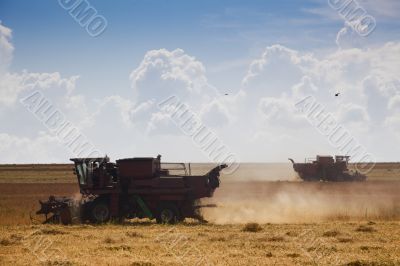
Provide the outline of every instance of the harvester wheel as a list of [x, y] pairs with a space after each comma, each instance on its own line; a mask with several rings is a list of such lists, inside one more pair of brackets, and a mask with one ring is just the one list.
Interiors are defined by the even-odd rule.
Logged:
[[175, 204], [171, 203], [162, 203], [158, 208], [156, 219], [157, 223], [162, 224], [174, 224], [180, 220], [181, 220], [180, 217], [178, 209]]
[[109, 221], [110, 219], [110, 210], [109, 205], [107, 202], [103, 201], [96, 201], [91, 204], [93, 204], [90, 211], [90, 218], [91, 222], [96, 223], [105, 223]]
[[60, 220], [63, 225], [67, 225], [72, 223], [72, 219], [70, 210], [68, 209], [70, 208], [65, 208], [60, 211]]

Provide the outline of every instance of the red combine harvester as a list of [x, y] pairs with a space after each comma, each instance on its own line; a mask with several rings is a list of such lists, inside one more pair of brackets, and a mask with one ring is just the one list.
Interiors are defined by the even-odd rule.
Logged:
[[302, 163], [295, 163], [293, 159], [288, 159], [292, 162], [294, 170], [296, 171], [301, 179], [305, 181], [328, 181], [332, 182], [355, 181], [366, 181], [366, 176], [356, 171], [350, 171], [348, 168], [349, 156], [335, 156], [335, 160], [332, 156], [320, 156], [318, 155], [316, 159], [308, 162]]
[[203, 206], [197, 205], [199, 199], [206, 197], [212, 197], [214, 191], [220, 184], [219, 176], [222, 169], [227, 168], [226, 164], [218, 165], [203, 176], [192, 176], [189, 163], [189, 172], [184, 163], [161, 163], [161, 155], [156, 158], [133, 158], [117, 160], [116, 163], [110, 162], [108, 157], [102, 158], [77, 158], [71, 159], [75, 165], [74, 172], [77, 176], [82, 197], [79, 201], [67, 197], [57, 198], [51, 195], [48, 201], [40, 202], [41, 208], [36, 214], [44, 214], [46, 218], [45, 223], [50, 222], [69, 224], [77, 217], [82, 222], [89, 221], [93, 223], [105, 223], [111, 219], [142, 218], [156, 219], [157, 223], [174, 223], [183, 220], [188, 217], [202, 220], [199, 210]]

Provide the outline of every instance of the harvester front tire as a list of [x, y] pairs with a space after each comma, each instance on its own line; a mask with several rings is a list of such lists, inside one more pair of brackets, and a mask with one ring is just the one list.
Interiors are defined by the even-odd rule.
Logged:
[[162, 203], [158, 208], [156, 219], [157, 223], [162, 224], [174, 224], [177, 222], [181, 220], [180, 217], [178, 209], [173, 203]]
[[95, 201], [94, 203], [93, 201], [90, 211], [90, 218], [91, 222], [99, 224], [106, 223], [110, 220], [110, 210], [109, 205], [107, 202], [103, 201]]

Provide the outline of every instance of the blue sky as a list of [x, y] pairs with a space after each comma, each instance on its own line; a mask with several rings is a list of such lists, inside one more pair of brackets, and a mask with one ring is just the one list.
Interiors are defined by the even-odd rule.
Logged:
[[[173, 49], [178, 47], [195, 56], [212, 70], [220, 70], [222, 64], [236, 63], [237, 71], [245, 71], [245, 62], [240, 66], [239, 61], [246, 62], [259, 55], [266, 46], [278, 43], [297, 50], [314, 52], [327, 49], [337, 49], [334, 40], [337, 32], [343, 25], [343, 21], [335, 11], [328, 8], [327, 1], [268, 1], [262, 0], [252, 1], [222, 0], [218, 1], [150, 0], [124, 1], [115, 2], [94, 0], [89, 2], [109, 21], [105, 33], [96, 38], [90, 37], [56, 1], [1, 0], [0, 5], [0, 19], [13, 30], [13, 41], [16, 51], [11, 69], [17, 71], [24, 69], [36, 72], [50, 72], [55, 69], [65, 75], [81, 75], [81, 85], [98, 92], [104, 90], [127, 86], [126, 76], [141, 60], [144, 53], [149, 50], [162, 48]], [[387, 25], [382, 25], [385, 29], [375, 33], [378, 37], [371, 36], [367, 43], [382, 42], [399, 38], [398, 23], [392, 21]], [[226, 80], [222, 80], [211, 71], [209, 78], [218, 83], [226, 84]], [[325, 9], [334, 19], [325, 17], [312, 10]], [[108, 80], [102, 80], [95, 77], [108, 75]], [[110, 77], [110, 65], [113, 70]], [[235, 87], [234, 83], [228, 87]]]
[[[104, 34], [96, 38], [90, 37], [56, 1], [41, 1], [1, 0], [0, 17], [4, 24], [13, 29], [13, 41], [16, 50], [11, 70], [19, 71], [23, 69], [36, 72], [50, 72], [56, 70], [65, 75], [82, 75], [81, 84], [94, 91], [99, 87], [104, 90], [127, 86], [127, 73], [140, 62], [145, 52], [152, 49], [174, 49], [178, 47], [193, 55], [211, 68], [220, 66], [224, 62], [239, 60], [248, 60], [262, 52], [263, 47], [277, 43], [296, 49], [307, 50], [335, 48], [334, 38], [337, 30], [342, 27], [343, 22], [328, 20], [317, 15], [310, 14], [307, 10], [319, 7], [324, 4], [313, 1], [185, 1], [181, 0], [163, 1], [152, 0], [111, 2], [107, 1], [89, 1], [108, 21], [108, 26]], [[101, 80], [96, 77], [108, 75], [108, 80]], [[211, 76], [218, 82], [218, 74]], [[110, 65], [113, 70], [110, 77]]]
[[[299, 127], [299, 115], [293, 111], [293, 103], [300, 93], [311, 93], [370, 151], [380, 160], [397, 160], [396, 155], [376, 144], [378, 139], [384, 138], [393, 143], [400, 142], [396, 132], [400, 120], [397, 107], [398, 84], [399, 58], [397, 47], [400, 37], [400, 3], [395, 0], [374, 1], [368, 0], [353, 1], [376, 20], [376, 29], [366, 37], [361, 37], [347, 21], [325, 1], [269, 1], [263, 0], [241, 1], [177, 1], [146, 0], [128, 1], [88, 1], [108, 22], [106, 29], [100, 36], [91, 37], [57, 1], [0, 0], [0, 20], [3, 27], [0, 37], [3, 51], [0, 63], [5, 70], [0, 91], [5, 106], [0, 106], [3, 127], [1, 131], [3, 144], [0, 148], [0, 155], [14, 151], [14, 156], [2, 157], [3, 162], [26, 162], [30, 159], [28, 151], [17, 152], [25, 142], [33, 143], [43, 151], [35, 160], [42, 162], [63, 161], [71, 154], [59, 142], [57, 150], [50, 150], [49, 143], [57, 142], [52, 134], [21, 106], [14, 104], [35, 89], [43, 91], [89, 138], [108, 153], [118, 157], [148, 155], [164, 152], [172, 160], [211, 161], [187, 136], [170, 130], [177, 125], [168, 125], [169, 129], [162, 128], [166, 123], [154, 104], [163, 95], [176, 94], [200, 116], [205, 124], [245, 161], [284, 161], [290, 155], [296, 158], [308, 157], [316, 153], [341, 153], [304, 118]], [[34, 86], [25, 85], [24, 78], [48, 80], [50, 86], [33, 81]], [[115, 145], [104, 144], [112, 132], [111, 127], [118, 132]], [[337, 90], [343, 91], [343, 97], [335, 100], [329, 97]], [[132, 137], [137, 138], [129, 145], [125, 145], [123, 140]], [[172, 148], [181, 145], [187, 156]], [[84, 115], [90, 122], [82, 122], [78, 115]], [[10, 117], [18, 117], [25, 122], [17, 123]], [[309, 136], [313, 136], [319, 147], [310, 142]], [[387, 135], [383, 135], [376, 125], [384, 128]], [[108, 127], [103, 122], [105, 118], [112, 122]], [[195, 95], [192, 88], [199, 88]], [[79, 106], [81, 113], [74, 113]], [[375, 102], [370, 99], [382, 99]]]

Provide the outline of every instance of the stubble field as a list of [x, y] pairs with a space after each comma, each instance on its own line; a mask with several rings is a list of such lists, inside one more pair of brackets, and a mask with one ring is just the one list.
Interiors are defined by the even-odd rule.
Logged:
[[[296, 180], [290, 168], [285, 164], [264, 165], [258, 164], [247, 164], [232, 176], [223, 176], [221, 186], [208, 202], [217, 203], [217, 208], [204, 209], [204, 217], [211, 222], [203, 225], [191, 220], [175, 226], [158, 225], [147, 220], [130, 220], [122, 224], [110, 224], [99, 226], [77, 224], [70, 226], [32, 224], [28, 214], [38, 208], [38, 199], [45, 199], [51, 194], [69, 196], [79, 193], [70, 165], [28, 165], [0, 166], [0, 265], [90, 265], [94, 264], [125, 265], [282, 265], [400, 265], [400, 164], [378, 164], [369, 175], [369, 181], [364, 183], [305, 183]], [[196, 165], [193, 169], [200, 172], [209, 167], [205, 165]]]

